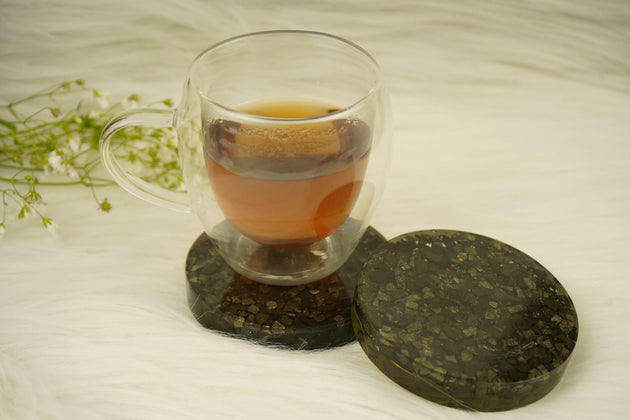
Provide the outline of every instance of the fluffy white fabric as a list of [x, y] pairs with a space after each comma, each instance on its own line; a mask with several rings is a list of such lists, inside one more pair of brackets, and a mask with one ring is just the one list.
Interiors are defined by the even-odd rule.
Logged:
[[[223, 38], [257, 30], [295, 28], [332, 32], [361, 44], [380, 61], [392, 94], [396, 146], [387, 190], [371, 224], [388, 237], [419, 229], [446, 228], [472, 231], [502, 240], [533, 256], [557, 276], [574, 299], [580, 322], [580, 338], [567, 372], [556, 389], [540, 401], [518, 410], [482, 416], [495, 419], [628, 419], [630, 283], [630, 5], [627, 0], [458, 1], [454, 0], [327, 1], [77, 0], [1, 0], [0, 5], [0, 97], [2, 104], [59, 81], [80, 78], [118, 98], [138, 91], [146, 100], [177, 99], [187, 67], [197, 53]], [[197, 324], [187, 308], [183, 258], [201, 228], [193, 216], [174, 213], [143, 203], [115, 187], [100, 191], [115, 205], [111, 214], [98, 213], [87, 189], [45, 189], [49, 214], [59, 225], [57, 238], [51, 238], [34, 219], [11, 227], [0, 242], [0, 419], [285, 419], [473, 419], [480, 415], [437, 406], [398, 387], [374, 367], [356, 344], [319, 352], [289, 352], [253, 345], [205, 330]]]

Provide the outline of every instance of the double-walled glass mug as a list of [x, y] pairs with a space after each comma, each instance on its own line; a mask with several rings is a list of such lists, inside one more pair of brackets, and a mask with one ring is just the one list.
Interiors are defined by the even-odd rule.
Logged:
[[[101, 156], [104, 164], [118, 184], [138, 197], [175, 210], [194, 212], [220, 254], [234, 271], [252, 280], [273, 285], [297, 285], [321, 279], [337, 270], [349, 257], [367, 227], [384, 185], [388, 165], [391, 127], [389, 103], [378, 64], [369, 54], [357, 45], [332, 35], [302, 31], [270, 31], [239, 36], [214, 45], [199, 55], [190, 66], [181, 101], [175, 111], [155, 109], [131, 110], [118, 115], [106, 127], [101, 138]], [[176, 127], [179, 155], [186, 192], [172, 192], [146, 182], [124, 168], [113, 155], [112, 136], [119, 129], [133, 126]]]

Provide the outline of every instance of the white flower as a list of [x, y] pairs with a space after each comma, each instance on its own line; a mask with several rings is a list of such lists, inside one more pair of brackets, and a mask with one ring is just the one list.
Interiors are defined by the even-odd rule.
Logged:
[[75, 133], [70, 133], [68, 136], [68, 144], [72, 152], [76, 153], [80, 151], [81, 147], [81, 138]]
[[108, 108], [109, 106], [109, 102], [106, 97], [107, 95], [104, 93], [98, 90], [93, 90], [93, 95], [97, 102], [100, 108], [104, 110]]
[[58, 225], [52, 219], [48, 218], [43, 218], [42, 221], [46, 230], [55, 238], [59, 237], [58, 236], [58, 230], [57, 232]]
[[126, 98], [122, 101], [122, 105], [125, 110], [138, 108], [139, 106], [139, 96], [137, 95], [130, 95], [130, 96]]
[[78, 178], [79, 175], [76, 169], [72, 166], [72, 162], [61, 152], [58, 149], [49, 153], [45, 169], [47, 174], [53, 173], [64, 174], [69, 176], [72, 178]]
[[75, 168], [69, 165], [70, 164], [65, 164], [65, 172], [72, 178], [78, 178], [79, 176], [79, 175]]
[[57, 153], [59, 152], [55, 151], [53, 151], [49, 153], [47, 161], [48, 162], [48, 166], [52, 171], [53, 172], [62, 172], [63, 167], [63, 163], [62, 156]]

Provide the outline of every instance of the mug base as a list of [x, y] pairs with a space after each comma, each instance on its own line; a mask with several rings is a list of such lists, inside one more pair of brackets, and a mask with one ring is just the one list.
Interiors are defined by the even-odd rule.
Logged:
[[387, 240], [377, 231], [369, 226], [355, 250], [347, 261], [334, 273], [320, 280], [295, 286], [276, 286], [253, 281], [235, 272], [220, 255], [211, 239], [204, 232], [197, 238], [188, 252], [185, 269], [187, 278], [189, 307], [197, 320], [204, 327], [236, 337], [250, 340], [260, 344], [299, 350], [320, 349], [341, 346], [354, 341], [350, 309], [359, 273], [370, 254]]

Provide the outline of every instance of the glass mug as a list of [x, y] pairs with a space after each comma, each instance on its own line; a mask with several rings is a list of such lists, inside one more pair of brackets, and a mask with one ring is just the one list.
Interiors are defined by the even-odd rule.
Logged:
[[[207, 49], [194, 60], [189, 70], [181, 101], [176, 110], [144, 109], [126, 111], [113, 118], [102, 132], [100, 148], [102, 161], [118, 184], [133, 194], [150, 202], [176, 210], [194, 212], [220, 254], [234, 271], [252, 280], [273, 285], [297, 285], [321, 279], [331, 274], [346, 261], [363, 235], [383, 189], [389, 160], [391, 122], [389, 102], [378, 63], [359, 46], [333, 35], [303, 31], [270, 31], [248, 34], [229, 39]], [[113, 155], [112, 136], [117, 130], [134, 125], [158, 128], [171, 126], [176, 129], [179, 155], [186, 192], [172, 192], [144, 181], [124, 168]]]

